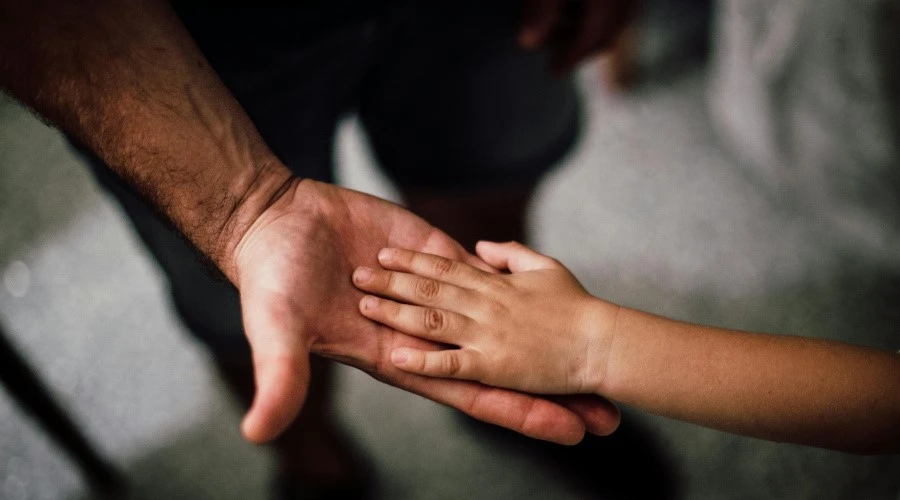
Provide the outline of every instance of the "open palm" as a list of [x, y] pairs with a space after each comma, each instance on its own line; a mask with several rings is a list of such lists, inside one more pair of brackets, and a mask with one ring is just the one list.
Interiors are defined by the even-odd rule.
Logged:
[[401, 207], [369, 195], [310, 180], [296, 181], [252, 226], [237, 248], [236, 259], [245, 329], [252, 348], [257, 387], [256, 398], [242, 426], [246, 437], [254, 441], [268, 441], [287, 427], [302, 407], [309, 381], [308, 355], [313, 352], [361, 369], [383, 381], [459, 409], [476, 418], [507, 427], [530, 436], [570, 444], [579, 441], [587, 428], [600, 435], [614, 431], [619, 417], [614, 405], [599, 399], [565, 406], [529, 395], [468, 382], [428, 378], [398, 371], [389, 360], [390, 352], [397, 347], [439, 348], [440, 346], [398, 332], [368, 320], [359, 313], [357, 305], [363, 294], [352, 285], [351, 272], [359, 265], [375, 266], [378, 251], [385, 247], [407, 248], [464, 261], [483, 269], [491, 269], [442, 232]]

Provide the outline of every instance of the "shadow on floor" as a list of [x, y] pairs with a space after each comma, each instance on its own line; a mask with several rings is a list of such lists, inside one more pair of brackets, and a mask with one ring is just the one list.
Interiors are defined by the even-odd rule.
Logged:
[[587, 434], [582, 442], [574, 446], [564, 446], [532, 439], [513, 432], [460, 415], [477, 436], [517, 454], [528, 455], [532, 460], [567, 484], [585, 498], [620, 499], [680, 499], [679, 486], [671, 462], [652, 432], [638, 421], [624, 417], [618, 430], [610, 436], [600, 437]]
[[[585, 498], [617, 499], [622, 498], [676, 498], [676, 486], [667, 466], [650, 434], [632, 422], [624, 422], [617, 434], [604, 438], [588, 437], [579, 446], [567, 447], [530, 439], [523, 436], [472, 420], [461, 415], [470, 430], [481, 438], [516, 454], [526, 455]], [[127, 465], [124, 471], [128, 481], [128, 492], [102, 497], [88, 490], [75, 495], [68, 500], [95, 500], [111, 498], [124, 498], [132, 500], [168, 499], [217, 500], [270, 498], [271, 463], [265, 459], [234, 451], [233, 444], [226, 450], [222, 445], [223, 441], [214, 425], [199, 426], [153, 449]]]
[[186, 432], [158, 445], [124, 466], [123, 471], [127, 481], [127, 492], [103, 497], [89, 490], [73, 495], [70, 500], [126, 499], [131, 500], [181, 499], [200, 500], [241, 500], [268, 499], [272, 466], [271, 459], [260, 449], [241, 442], [233, 429], [228, 432], [227, 438], [223, 438], [222, 426], [214, 421], [197, 425]]
[[3, 144], [0, 154], [0, 228], [0, 267], [12, 259], [40, 246], [40, 240], [61, 231], [73, 221], [95, 195], [89, 173], [67, 141], [55, 130], [45, 125], [38, 118], [9, 97], [0, 93], [0, 140]]

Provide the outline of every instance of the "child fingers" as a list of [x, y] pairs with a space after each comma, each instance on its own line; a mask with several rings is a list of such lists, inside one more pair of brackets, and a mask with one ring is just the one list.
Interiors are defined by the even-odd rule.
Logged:
[[476, 246], [476, 253], [488, 264], [499, 269], [507, 269], [514, 273], [548, 269], [554, 269], [563, 267], [558, 261], [535, 251], [517, 242], [498, 243], [485, 241], [480, 241]]
[[378, 255], [379, 263], [387, 269], [407, 272], [467, 288], [475, 288], [482, 284], [491, 275], [466, 263], [430, 254], [401, 249], [385, 248], [380, 251]]
[[458, 344], [467, 339], [468, 324], [471, 320], [458, 314], [443, 310], [403, 304], [369, 295], [360, 300], [360, 311], [366, 317], [404, 333], [434, 341], [451, 344]]
[[398, 348], [391, 352], [391, 360], [393, 364], [403, 371], [434, 377], [451, 378], [470, 380], [477, 380], [477, 367], [474, 359], [469, 352], [461, 349], [434, 351], [426, 351], [408, 348]]
[[465, 310], [470, 309], [474, 306], [475, 301], [471, 291], [446, 283], [429, 278], [399, 272], [363, 267], [358, 267], [353, 274], [353, 282], [359, 289], [374, 294], [388, 297], [411, 304], [435, 306], [464, 314]]

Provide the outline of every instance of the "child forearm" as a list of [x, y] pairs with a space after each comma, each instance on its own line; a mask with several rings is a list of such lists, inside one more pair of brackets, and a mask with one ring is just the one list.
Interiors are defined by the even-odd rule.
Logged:
[[748, 333], [693, 325], [667, 319], [623, 307], [618, 315], [605, 376], [599, 391], [604, 396], [650, 412], [722, 430], [765, 439], [818, 446], [859, 453], [895, 452], [900, 450], [900, 355], [836, 342], [791, 336]]
[[[567, 394], [593, 392], [642, 410], [730, 432], [777, 441], [784, 441], [861, 453], [900, 452], [900, 355], [836, 342], [780, 335], [753, 334], [688, 324], [620, 307], [590, 296], [562, 264], [519, 244], [481, 242], [475, 250], [486, 263], [499, 269], [509, 269], [510, 274], [492, 274], [435, 256], [391, 249], [391, 255], [404, 257], [380, 261], [386, 269], [370, 271], [378, 277], [358, 286], [364, 291], [401, 301], [378, 298], [372, 307], [364, 297], [360, 311], [367, 317], [404, 332], [457, 347], [439, 351], [396, 349], [391, 362], [405, 371], [421, 375], [474, 380], [484, 384], [543, 394]], [[426, 298], [419, 292], [424, 289], [435, 291]]]

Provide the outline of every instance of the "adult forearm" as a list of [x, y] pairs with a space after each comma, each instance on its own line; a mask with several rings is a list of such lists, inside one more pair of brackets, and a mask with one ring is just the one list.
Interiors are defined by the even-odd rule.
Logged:
[[288, 182], [291, 174], [271, 153], [238, 103], [217, 77], [167, 2], [102, 0], [86, 2], [52, 1], [4, 1], [0, 6], [0, 85], [96, 154], [142, 193], [233, 280], [232, 251], [244, 231]]
[[606, 379], [601, 390], [605, 396], [650, 412], [727, 431], [766, 439], [812, 445], [854, 452], [870, 453], [900, 450], [900, 355], [829, 341], [790, 336], [746, 333], [687, 324], [624, 308], [619, 314]]

